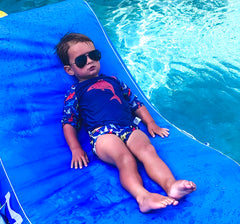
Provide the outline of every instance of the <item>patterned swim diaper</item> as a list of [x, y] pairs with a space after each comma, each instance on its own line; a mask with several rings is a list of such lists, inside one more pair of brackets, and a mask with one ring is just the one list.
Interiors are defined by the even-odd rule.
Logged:
[[92, 146], [93, 151], [96, 155], [96, 147], [95, 149], [96, 142], [98, 137], [105, 134], [114, 134], [119, 137], [120, 137], [125, 144], [131, 134], [134, 130], [138, 129], [138, 127], [136, 126], [131, 125], [131, 126], [124, 127], [117, 125], [110, 124], [108, 125], [107, 125], [100, 127], [88, 132], [90, 137], [90, 142]]

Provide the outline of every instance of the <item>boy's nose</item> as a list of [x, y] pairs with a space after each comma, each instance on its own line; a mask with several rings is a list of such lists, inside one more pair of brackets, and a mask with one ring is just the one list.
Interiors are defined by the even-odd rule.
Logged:
[[91, 63], [93, 60], [88, 56], [90, 55], [85, 56], [87, 57], [87, 64]]

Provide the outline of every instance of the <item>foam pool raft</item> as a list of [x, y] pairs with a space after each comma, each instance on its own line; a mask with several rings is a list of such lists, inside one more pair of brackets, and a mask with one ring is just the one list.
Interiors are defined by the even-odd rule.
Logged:
[[[135, 82], [108, 38], [93, 11], [83, 0], [71, 0], [16, 14], [12, 14], [0, 19], [0, 91], [1, 95], [0, 114], [1, 118], [0, 141], [0, 154], [1, 160], [0, 179], [0, 193], [1, 213], [9, 218], [10, 223], [62, 224], [67, 223], [138, 223], [171, 223], [175, 224], [190, 223], [239, 223], [240, 209], [240, 166], [228, 157], [190, 137], [164, 119], [151, 105]], [[64, 71], [53, 49], [63, 35], [68, 32], [77, 32], [86, 34], [94, 41], [96, 46], [102, 53], [101, 66], [101, 72], [110, 75], [115, 75], [125, 82], [139, 97], [144, 102], [159, 125], [170, 129], [170, 137], [163, 139], [158, 137], [151, 140], [160, 156], [172, 170], [177, 179], [189, 179], [194, 181], [198, 187], [197, 191], [181, 200], [180, 204], [146, 214], [140, 213], [136, 202], [120, 185], [117, 171], [114, 167], [102, 163], [91, 151], [88, 141], [88, 137], [83, 129], [79, 136], [83, 146], [87, 152], [91, 161], [88, 168], [76, 170], [70, 168], [71, 153], [64, 139], [60, 122], [64, 95], [66, 91], [73, 82]], [[150, 180], [144, 171], [143, 167], [139, 163], [139, 169], [147, 189], [164, 194], [163, 190]], [[146, 131], [145, 127], [141, 125], [142, 130]]]

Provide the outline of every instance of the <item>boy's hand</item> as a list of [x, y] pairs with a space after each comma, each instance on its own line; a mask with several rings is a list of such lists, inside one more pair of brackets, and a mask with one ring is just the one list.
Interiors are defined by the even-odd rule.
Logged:
[[162, 138], [170, 136], [169, 135], [169, 129], [165, 128], [162, 128], [158, 126], [155, 122], [152, 122], [148, 124], [147, 127], [149, 132], [152, 137], [155, 137], [155, 133], [156, 134], [162, 137]]
[[82, 169], [84, 164], [85, 168], [86, 167], [88, 166], [89, 160], [87, 155], [85, 151], [81, 149], [77, 148], [77, 149], [72, 150], [72, 155], [71, 168], [73, 168], [78, 169], [78, 168]]

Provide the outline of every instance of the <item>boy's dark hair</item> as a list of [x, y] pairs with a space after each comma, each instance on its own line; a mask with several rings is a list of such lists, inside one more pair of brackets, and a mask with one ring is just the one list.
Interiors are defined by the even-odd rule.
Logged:
[[69, 61], [68, 51], [72, 44], [75, 44], [79, 42], [89, 42], [93, 43], [93, 42], [90, 38], [83, 34], [75, 33], [67, 33], [67, 34], [63, 36], [63, 37], [60, 41], [56, 46], [55, 48], [55, 52], [59, 57], [63, 64], [64, 65], [69, 65], [70, 62]]

